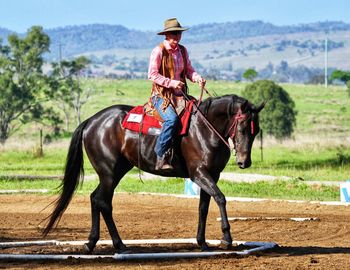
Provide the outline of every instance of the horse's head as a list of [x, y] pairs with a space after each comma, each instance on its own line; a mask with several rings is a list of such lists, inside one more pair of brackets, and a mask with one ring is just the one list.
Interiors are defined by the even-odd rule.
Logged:
[[251, 166], [251, 150], [255, 137], [259, 132], [260, 129], [259, 124], [259, 119], [258, 114], [264, 107], [267, 102], [263, 102], [257, 107], [246, 101], [242, 103], [238, 103], [238, 108], [234, 116], [233, 116], [228, 134], [231, 138], [233, 142], [236, 154], [236, 163], [242, 170]]

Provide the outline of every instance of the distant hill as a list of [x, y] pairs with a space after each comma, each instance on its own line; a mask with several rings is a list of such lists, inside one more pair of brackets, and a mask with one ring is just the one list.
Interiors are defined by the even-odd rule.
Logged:
[[8, 35], [11, 35], [9, 34], [13, 33], [15, 32], [8, 29], [0, 27], [0, 40], [3, 40], [1, 41], [6, 42]]
[[[69, 56], [86, 52], [97, 51], [119, 48], [135, 49], [140, 48], [151, 48], [163, 38], [156, 35], [157, 31], [153, 32], [149, 31], [141, 31], [127, 28], [121, 25], [94, 24], [89, 25], [69, 26], [50, 29], [45, 29], [45, 32], [51, 37], [52, 52], [55, 56], [58, 44], [62, 44], [66, 55]], [[209, 42], [261, 36], [270, 35], [283, 35], [295, 33], [318, 32], [324, 32], [345, 31], [350, 30], [350, 24], [339, 21], [331, 21], [285, 26], [278, 26], [258, 20], [254, 21], [244, 21], [202, 24], [191, 26], [189, 31], [183, 38], [183, 42], [187, 44]], [[0, 36], [5, 40], [7, 35], [13, 31], [4, 28], [0, 28]]]
[[350, 25], [340, 21], [338, 22], [321, 22], [287, 26], [278, 26], [258, 20], [256, 21], [244, 21], [220, 23], [202, 24], [191, 27], [191, 34], [185, 39], [191, 42], [197, 43], [200, 42], [209, 42], [221, 40], [228, 40], [236, 38], [243, 38], [270, 35], [283, 35], [295, 33], [316, 32], [322, 32], [343, 31], [350, 30]]
[[[50, 35], [53, 47], [59, 43], [64, 44], [67, 55], [77, 54], [87, 52], [105, 50], [116, 48], [126, 48], [130, 49], [145, 48], [150, 48], [156, 45], [162, 38], [155, 34], [156, 32], [145, 32], [126, 28], [120, 25], [92, 24], [91, 25], [71, 26], [45, 30]], [[183, 42], [187, 44], [194, 43], [210, 42], [230, 39], [252, 37], [277, 34], [282, 35], [294, 33], [317, 32], [329, 32], [350, 30], [350, 25], [342, 22], [322, 22], [292, 26], [278, 26], [260, 21], [241, 21], [237, 22], [202, 24], [193, 26], [183, 38]]]
[[87, 52], [105, 50], [117, 48], [135, 49], [144, 46], [149, 46], [156, 43], [156, 38], [153, 33], [140, 31], [136, 30], [132, 30], [120, 25], [92, 24], [91, 25], [71, 26], [44, 30], [50, 36], [53, 55], [56, 55], [57, 49], [59, 44], [63, 45], [63, 50], [66, 56], [70, 56]]
[[[284, 62], [290, 67], [303, 65], [309, 68], [320, 69], [324, 67], [324, 39], [328, 36], [329, 66], [335, 68], [350, 69], [350, 61], [343, 61], [350, 58], [350, 24], [339, 21], [329, 21], [295, 25], [279, 26], [257, 20], [220, 23], [213, 23], [194, 25], [183, 36], [182, 43], [186, 45], [190, 52], [193, 64], [197, 69], [205, 74], [219, 74], [217, 78], [238, 78], [243, 69], [250, 67], [260, 70], [265, 68], [269, 69], [269, 74], [276, 73], [276, 67]], [[147, 69], [147, 63], [151, 49], [164, 38], [155, 34], [159, 31], [141, 31], [127, 28], [121, 25], [92, 24], [90, 25], [69, 26], [50, 29], [45, 29], [51, 40], [50, 54], [46, 55], [49, 60], [58, 61], [59, 49], [60, 46], [63, 58], [69, 58], [83, 54], [88, 56], [93, 60], [95, 71], [101, 74], [122, 74], [129, 72], [143, 76]], [[4, 38], [13, 31], [4, 28], [0, 28], [0, 37]], [[314, 70], [312, 73], [319, 72]]]

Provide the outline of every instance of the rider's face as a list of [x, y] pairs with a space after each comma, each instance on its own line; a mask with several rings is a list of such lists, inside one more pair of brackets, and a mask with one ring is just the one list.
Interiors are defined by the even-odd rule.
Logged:
[[166, 41], [167, 39], [171, 47], [176, 47], [176, 45], [180, 42], [182, 34], [182, 32], [180, 31], [170, 31], [172, 32], [168, 32], [164, 35], [166, 35]]

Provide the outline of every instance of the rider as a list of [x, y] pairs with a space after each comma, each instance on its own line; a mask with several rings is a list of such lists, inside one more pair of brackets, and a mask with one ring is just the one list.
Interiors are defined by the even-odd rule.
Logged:
[[156, 142], [155, 151], [157, 155], [156, 170], [162, 169], [167, 170], [172, 168], [168, 160], [167, 153], [171, 146], [172, 138], [177, 131], [179, 120], [176, 110], [179, 104], [184, 100], [182, 92], [187, 93], [186, 77], [193, 82], [198, 82], [201, 88], [205, 86], [206, 80], [197, 73], [192, 66], [188, 56], [188, 53], [185, 47], [179, 44], [181, 38], [182, 32], [188, 30], [188, 28], [183, 28], [175, 17], [164, 21], [164, 30], [158, 33], [158, 35], [165, 35], [165, 40], [152, 50], [150, 58], [148, 74], [149, 80], [153, 81], [152, 90], [150, 101], [161, 117], [164, 121], [161, 132]]

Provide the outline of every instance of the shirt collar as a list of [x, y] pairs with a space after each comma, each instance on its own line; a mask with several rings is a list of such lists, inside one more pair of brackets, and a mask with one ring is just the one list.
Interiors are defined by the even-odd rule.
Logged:
[[164, 40], [163, 43], [166, 49], [166, 50], [171, 51], [177, 51], [179, 46], [177, 45], [174, 49], [172, 48], [167, 40]]

